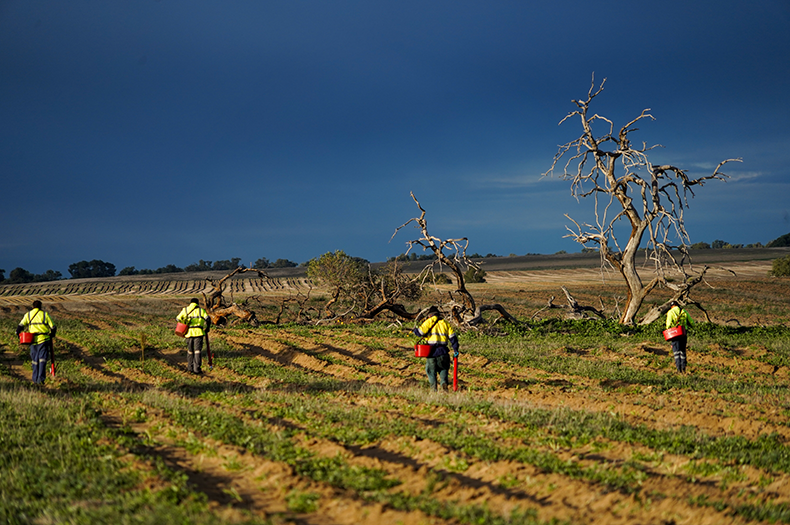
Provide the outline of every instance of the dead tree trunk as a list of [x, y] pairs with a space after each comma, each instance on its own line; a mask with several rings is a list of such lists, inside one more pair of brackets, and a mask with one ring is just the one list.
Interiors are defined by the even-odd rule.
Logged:
[[569, 310], [565, 318], [574, 319], [588, 319], [589, 317], [586, 312], [592, 312], [601, 319], [605, 319], [605, 315], [603, 311], [603, 304], [601, 311], [591, 306], [581, 306], [578, 302], [570, 293], [565, 286], [560, 287], [565, 294], [568, 305], [553, 305], [554, 295], [549, 298], [547, 306], [539, 310], [532, 315], [533, 320], [539, 312], [549, 309], [554, 309], [558, 308]]
[[[685, 281], [680, 285], [675, 285], [671, 283], [666, 283], [666, 286], [673, 289], [674, 293], [671, 298], [662, 304], [651, 308], [640, 322], [639, 325], [647, 325], [657, 320], [668, 312], [671, 307], [672, 301], [677, 301], [680, 305], [685, 306], [690, 304], [695, 306], [703, 312], [708, 322], [711, 322], [709, 315], [699, 302], [690, 299], [690, 294], [694, 286], [704, 281], [704, 277], [709, 267], [705, 265], [699, 275], [691, 276], [686, 275]], [[735, 271], [724, 269], [734, 275]]]
[[259, 322], [254, 311], [245, 308], [233, 302], [229, 304], [225, 302], [223, 294], [226, 281], [235, 275], [241, 273], [252, 272], [256, 272], [261, 279], [270, 279], [262, 270], [239, 267], [218, 281], [207, 278], [213, 288], [209, 294], [203, 293], [206, 309], [212, 321], [212, 325], [217, 326], [228, 324], [228, 316], [234, 316], [254, 326], [258, 326]]
[[384, 311], [389, 311], [398, 316], [404, 319], [412, 320], [417, 318], [419, 312], [410, 313], [404, 305], [386, 300], [377, 305], [368, 311], [359, 316], [360, 319], [372, 319]]

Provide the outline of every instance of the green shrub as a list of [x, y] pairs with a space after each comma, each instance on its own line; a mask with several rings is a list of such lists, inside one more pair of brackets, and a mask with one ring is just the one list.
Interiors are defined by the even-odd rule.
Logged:
[[441, 273], [437, 273], [434, 278], [434, 282], [437, 284], [451, 284], [451, 279], [446, 275], [448, 274]]
[[464, 273], [464, 279], [466, 283], [486, 283], [485, 277], [486, 273], [484, 270], [471, 267]]
[[775, 277], [786, 277], [790, 276], [790, 255], [781, 258], [773, 260], [771, 275]]

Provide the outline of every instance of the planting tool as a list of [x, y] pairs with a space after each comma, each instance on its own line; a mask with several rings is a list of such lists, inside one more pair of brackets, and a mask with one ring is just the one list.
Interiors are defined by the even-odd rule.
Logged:
[[458, 358], [454, 356], [454, 362], [453, 383], [453, 390], [456, 391], [458, 390]]
[[206, 333], [205, 336], [205, 340], [208, 359], [209, 369], [213, 371], [213, 358], [212, 353], [210, 347], [208, 333]]
[[50, 338], [50, 345], [49, 345], [51, 361], [51, 374], [54, 379], [55, 376], [55, 368], [54, 347], [54, 340]]

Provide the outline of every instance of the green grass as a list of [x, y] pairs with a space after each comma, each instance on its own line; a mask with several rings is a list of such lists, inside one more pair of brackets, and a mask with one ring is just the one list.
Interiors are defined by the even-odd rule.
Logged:
[[[209, 508], [207, 497], [189, 484], [186, 475], [150, 453], [152, 437], [105, 425], [101, 410], [120, 409], [128, 422], [147, 422], [154, 414], [183, 431], [174, 443], [191, 455], [206, 453], [206, 439], [244, 448], [250, 454], [287, 465], [296, 476], [399, 510], [419, 510], [433, 517], [466, 523], [539, 524], [535, 511], [518, 510], [504, 517], [481, 505], [459, 504], [435, 496], [453, 475], [462, 474], [477, 462], [507, 461], [643, 498], [664, 496], [643, 494], [642, 487], [666, 455], [682, 456], [690, 461], [677, 475], [726, 488], [743, 480], [743, 468], [759, 468], [766, 481], [790, 473], [790, 446], [776, 435], [715, 437], [691, 427], [660, 429], [632, 423], [614, 413], [542, 408], [485, 397], [487, 392], [468, 392], [461, 396], [428, 395], [422, 388], [389, 388], [335, 378], [259, 359], [225, 341], [223, 335], [249, 330], [265, 334], [328, 363], [350, 366], [361, 373], [382, 374], [369, 365], [348, 365], [343, 359], [305, 350], [290, 340], [296, 336], [335, 347], [353, 342], [403, 358], [403, 351], [376, 340], [395, 337], [406, 348], [414, 341], [406, 332], [375, 323], [364, 327], [241, 326], [215, 331], [211, 344], [222, 368], [239, 376], [232, 382], [186, 377], [155, 351], [183, 347], [183, 340], [172, 334], [172, 316], [130, 313], [105, 320], [108, 328], [100, 330], [88, 321], [65, 320], [59, 323], [62, 338], [55, 345], [71, 355], [58, 361], [58, 375], [67, 381], [59, 388], [39, 389], [10, 377], [9, 364], [0, 360], [0, 509], [0, 522], [17, 523], [214, 523], [220, 520]], [[667, 348], [659, 325], [626, 328], [615, 323], [550, 320], [507, 327], [508, 335], [500, 338], [473, 332], [461, 334], [461, 355], [483, 356], [499, 366], [533, 371], [517, 388], [550, 388], [553, 375], [569, 376], [568, 388], [593, 388], [626, 393], [648, 386], [661, 393], [710, 392], [731, 403], [748, 404], [769, 395], [782, 413], [790, 413], [785, 384], [747, 372], [738, 376], [726, 363], [700, 367], [696, 376], [673, 375], [667, 357], [633, 350], [641, 343]], [[411, 494], [387, 470], [355, 466], [344, 456], [322, 457], [299, 445], [304, 438], [324, 439], [350, 450], [390, 439], [406, 438], [437, 443], [450, 452], [425, 471], [430, 481], [422, 494]], [[746, 362], [734, 349], [768, 350], [758, 361], [781, 368], [790, 365], [790, 329], [781, 326], [737, 328], [700, 324], [691, 335], [692, 350], [698, 354]], [[723, 498], [697, 497], [690, 502], [753, 520], [790, 522], [787, 505], [754, 498], [731, 504]], [[285, 500], [290, 512], [311, 513], [320, 507], [320, 496], [312, 490], [291, 490]], [[0, 319], [5, 360], [27, 358], [26, 350], [14, 343], [14, 319]], [[587, 461], [589, 455], [607, 450], [615, 444], [633, 445], [641, 451], [618, 463]], [[148, 377], [160, 387], [140, 391], [111, 381], [130, 369]], [[491, 368], [466, 371], [466, 381], [489, 380], [497, 389], [513, 387], [495, 382], [499, 374]], [[74, 354], [99, 359], [108, 382], [97, 381]], [[500, 484], [505, 491], [519, 489], [519, 480], [504, 478]], [[357, 404], [338, 400], [347, 391], [365, 401]], [[226, 461], [227, 470], [240, 471], [244, 463], [232, 458]], [[592, 387], [573, 385], [575, 377], [595, 380]], [[160, 479], [156, 489], [146, 489], [146, 475]], [[263, 389], [247, 386], [262, 379], [267, 380]], [[143, 339], [147, 349], [144, 363], [140, 359]], [[267, 523], [250, 515], [248, 523]], [[134, 467], [144, 462], [151, 471]]]
[[[0, 385], [0, 444], [3, 451], [0, 462], [0, 522], [12, 524], [45, 523], [72, 523], [79, 524], [102, 523], [136, 524], [173, 523], [217, 523], [219, 517], [208, 511], [205, 495], [190, 489], [184, 476], [155, 461], [153, 470], [165, 482], [156, 490], [142, 488], [143, 474], [123, 459], [124, 449], [118, 446], [119, 437], [104, 425], [95, 409], [86, 400], [53, 396], [32, 387], [13, 385], [4, 381]], [[247, 523], [268, 523], [251, 516]]]

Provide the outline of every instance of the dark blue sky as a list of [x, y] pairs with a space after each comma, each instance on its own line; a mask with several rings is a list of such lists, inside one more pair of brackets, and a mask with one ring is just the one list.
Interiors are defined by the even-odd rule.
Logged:
[[403, 252], [417, 232], [409, 227], [389, 241], [396, 228], [419, 213], [408, 192], [413, 191], [427, 210], [430, 232], [442, 238], [468, 236], [470, 252], [508, 254], [575, 252], [581, 247], [565, 238], [566, 212], [579, 221], [591, 220], [591, 201], [576, 203], [564, 181], [542, 178], [559, 146], [581, 134], [577, 122], [558, 123], [589, 90], [592, 75], [609, 79], [593, 110], [621, 126], [649, 107], [656, 121], [642, 123], [631, 139], [665, 146], [650, 157], [655, 163], [673, 163], [700, 177], [726, 158], [741, 157], [744, 161], [725, 170], [733, 179], [698, 189], [685, 218], [692, 242], [765, 243], [790, 231], [790, 4], [786, 0], [626, 2], [340, 1], [22, 1], [0, 1], [0, 268], [63, 272], [75, 261], [96, 259], [141, 269], [239, 257], [247, 263], [263, 257], [301, 262], [336, 249], [377, 262]]

